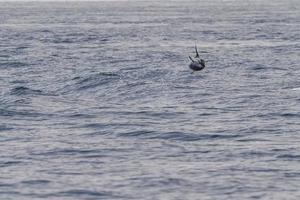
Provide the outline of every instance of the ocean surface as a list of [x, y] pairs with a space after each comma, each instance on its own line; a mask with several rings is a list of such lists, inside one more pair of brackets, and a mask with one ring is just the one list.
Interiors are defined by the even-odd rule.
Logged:
[[[257, 1], [215, 1], [171, 1], [57, 2], [0, 2], [0, 200], [40, 199], [63, 200], [85, 199], [90, 200], [108, 199], [151, 200], [281, 199], [296, 200], [300, 198], [300, 0], [277, 1], [265, 0]], [[194, 56], [196, 42], [201, 57], [207, 61], [207, 67], [202, 71], [191, 74], [188, 56]]]

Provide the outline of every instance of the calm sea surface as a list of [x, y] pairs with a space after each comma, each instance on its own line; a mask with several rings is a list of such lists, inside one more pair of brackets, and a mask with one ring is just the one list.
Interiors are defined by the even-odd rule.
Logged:
[[[157, 200], [274, 199], [300, 199], [300, 0], [278, 1], [215, 1], [125, 2], [62, 2], [0, 3], [0, 199], [6, 200], [15, 199], [81, 199], [96, 200], [100, 199]], [[200, 55], [207, 61], [207, 66], [203, 71], [191, 74], [188, 55], [194, 55], [194, 44], [197, 43]]]

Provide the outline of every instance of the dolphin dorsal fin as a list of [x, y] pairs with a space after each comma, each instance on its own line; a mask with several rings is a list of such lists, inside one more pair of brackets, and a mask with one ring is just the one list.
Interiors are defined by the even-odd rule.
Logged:
[[199, 55], [196, 44], [195, 45], [195, 50], [196, 54], [195, 58], [199, 58]]

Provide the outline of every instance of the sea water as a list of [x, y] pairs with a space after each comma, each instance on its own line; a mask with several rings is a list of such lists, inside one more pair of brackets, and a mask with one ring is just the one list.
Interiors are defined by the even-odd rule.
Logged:
[[[281, 1], [248, 1], [236, 0], [227, 1], [133, 1], [89, 2], [0, 2], [0, 199], [114, 199], [161, 200], [270, 199], [300, 199], [300, 51], [300, 2], [295, 0]], [[194, 44], [197, 44], [200, 57], [207, 61], [207, 67], [202, 71], [191, 74], [188, 56], [195, 56]]]

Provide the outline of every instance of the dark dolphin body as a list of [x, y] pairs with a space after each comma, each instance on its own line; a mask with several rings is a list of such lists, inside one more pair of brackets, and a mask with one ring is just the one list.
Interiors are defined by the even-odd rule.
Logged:
[[196, 55], [194, 58], [193, 60], [193, 58], [189, 56], [190, 60], [192, 61], [189, 66], [189, 68], [193, 70], [193, 72], [195, 71], [199, 71], [205, 68], [205, 61], [202, 59], [200, 59], [197, 49], [196, 45], [195, 47]]

